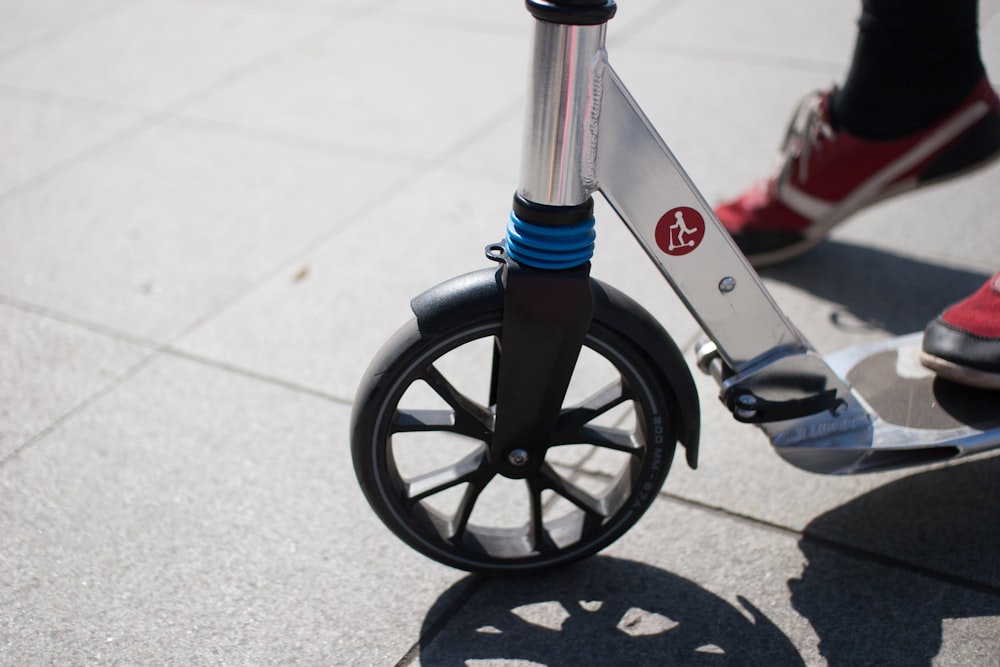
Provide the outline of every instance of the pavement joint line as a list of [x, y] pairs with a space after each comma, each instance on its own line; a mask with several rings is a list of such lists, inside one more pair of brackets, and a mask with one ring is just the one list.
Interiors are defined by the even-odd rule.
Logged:
[[895, 569], [901, 569], [944, 583], [994, 597], [1000, 598], [1000, 586], [962, 577], [894, 557], [874, 552], [829, 538], [820, 535], [809, 531], [804, 531], [802, 535], [803, 539], [817, 545], [855, 559], [868, 561]]
[[[304, 243], [299, 249], [291, 252], [284, 258], [276, 260], [270, 270], [264, 270], [249, 280], [246, 286], [220, 301], [216, 308], [196, 319], [177, 336], [177, 339], [189, 334], [211, 321], [216, 319], [245, 299], [249, 298], [261, 288], [282, 274], [300, 267], [304, 259], [316, 253], [322, 247], [338, 238], [360, 224], [364, 217], [371, 214], [403, 194], [404, 186], [413, 184], [420, 176], [414, 177], [414, 172], [408, 172], [394, 181], [387, 181], [381, 196], [374, 196], [347, 209], [337, 212], [340, 218], [352, 221], [342, 225], [332, 226], [330, 230], [322, 233]], [[415, 169], [418, 174], [429, 172], [430, 170]]]
[[[316, 396], [334, 402], [350, 406], [353, 401], [306, 386], [224, 362], [178, 348], [171, 343], [163, 343], [147, 339], [78, 318], [50, 309], [25, 302], [0, 294], [0, 303], [21, 310], [124, 342], [147, 348], [153, 353], [179, 357], [262, 381]], [[188, 332], [182, 332], [177, 338], [185, 336]]]
[[23, 453], [77, 415], [83, 412], [104, 397], [112, 392], [154, 361], [159, 355], [154, 351], [144, 357], [88, 396], [75, 406], [57, 418], [0, 459], [0, 469], [4, 468], [7, 464], [19, 457]]
[[[145, 115], [136, 120], [134, 124], [130, 125], [98, 142], [75, 153], [39, 171], [35, 175], [0, 192], [0, 202], [4, 201], [25, 191], [45, 183], [62, 173], [74, 167], [87, 161], [94, 156], [101, 154], [162, 123], [162, 118], [166, 112], [146, 110]], [[76, 101], [85, 101], [93, 103], [101, 103], [98, 99], [74, 97]], [[60, 96], [44, 91], [34, 91], [42, 93], [54, 98]], [[130, 109], [136, 112], [136, 107]], [[30, 89], [21, 89], [26, 91]]]
[[340, 212], [339, 217], [353, 221], [336, 227], [309, 240], [301, 249], [289, 254], [286, 259], [276, 262], [273, 270], [262, 272], [255, 281], [223, 303], [211, 313], [207, 313], [189, 326], [180, 336], [186, 335], [226, 312], [243, 300], [250, 297], [260, 288], [283, 273], [301, 264], [303, 257], [311, 255], [324, 245], [333, 241], [361, 223], [361, 219], [367, 215], [373, 215], [380, 207], [385, 206], [395, 198], [405, 196], [405, 186], [411, 186], [417, 181], [438, 169], [447, 169], [452, 157], [463, 149], [474, 139], [479, 137], [521, 105], [519, 97], [517, 102], [513, 102], [486, 120], [479, 126], [455, 142], [440, 154], [416, 166], [413, 170], [386, 184], [382, 195], [356, 205], [350, 210]]
[[8, 83], [0, 83], [0, 97], [56, 106], [75, 111], [82, 111], [98, 114], [122, 115], [127, 114], [136, 116], [137, 121], [154, 114], [157, 110], [130, 104], [97, 98], [88, 97], [26, 87]]
[[0, 293], [0, 304], [39, 316], [105, 336], [124, 342], [147, 348], [154, 351], [162, 347], [162, 343], [143, 338], [83, 319], [43, 306], [25, 301]]
[[172, 120], [181, 116], [183, 109], [212, 93], [260, 70], [276, 60], [286, 53], [343, 28], [334, 22], [331, 18], [328, 24], [279, 46], [245, 63], [235, 66], [205, 86], [167, 103], [161, 108], [150, 108], [83, 96], [67, 95], [47, 90], [0, 84], [0, 90], [16, 91], [23, 95], [34, 95], [51, 103], [61, 100], [78, 105], [82, 103], [143, 114], [135, 123], [39, 172], [25, 181], [0, 192], [0, 201], [40, 183], [44, 183], [60, 173], [128, 141], [138, 135], [157, 127], [169, 127]]
[[335, 156], [361, 158], [377, 162], [389, 162], [394, 165], [412, 166], [415, 170], [426, 168], [427, 164], [424, 160], [402, 153], [379, 152], [372, 149], [303, 136], [277, 130], [250, 126], [213, 119], [187, 115], [182, 111], [178, 111], [171, 118], [164, 122], [165, 126], [178, 127], [209, 134], [226, 135], [274, 145], [280, 145], [292, 148]]
[[629, 22], [622, 26], [615, 25], [613, 22], [609, 24], [608, 41], [616, 44], [615, 48], [625, 46], [636, 34], [644, 32], [657, 18], [668, 16], [678, 7], [684, 4], [684, 0], [673, 0], [667, 7], [662, 4], [654, 4], [644, 10], [636, 12], [629, 12]]
[[[219, 316], [244, 299], [249, 297], [261, 287], [294, 265], [301, 263], [301, 259], [359, 224], [358, 219], [384, 205], [397, 196], [403, 196], [404, 185], [412, 185], [415, 179], [414, 174], [425, 175], [448, 164], [453, 156], [523, 104], [522, 98], [518, 98], [509, 105], [488, 118], [481, 124], [451, 144], [447, 149], [423, 162], [415, 163], [413, 170], [386, 184], [382, 195], [356, 205], [349, 210], [339, 212], [341, 218], [356, 222], [338, 226], [317, 236], [284, 259], [275, 263], [273, 270], [263, 272], [245, 288], [233, 295], [213, 311], [194, 321], [180, 336], [185, 335]], [[193, 121], [183, 115], [183, 108], [217, 88], [267, 65], [263, 56], [222, 78], [211, 86], [191, 94], [173, 104], [167, 109], [147, 118], [134, 133], [156, 126], [168, 127], [173, 123], [188, 123]], [[319, 31], [285, 46], [283, 52], [319, 38]], [[310, 147], [314, 150], [318, 147], [314, 142]], [[1, 202], [7, 193], [0, 193]], [[325, 34], [330, 28], [324, 28], [321, 32]], [[108, 147], [117, 142], [108, 141]], [[399, 162], [393, 157], [394, 164]]]
[[674, 494], [661, 491], [659, 495], [663, 498], [691, 507], [790, 536], [794, 536], [836, 553], [853, 559], [873, 563], [896, 570], [904, 570], [933, 580], [994, 597], [1000, 598], [1000, 586], [994, 585], [948, 573], [889, 555], [876, 552], [820, 535], [808, 530], [800, 530]]
[[[348, 408], [352, 406], [353, 401], [302, 385], [187, 352], [167, 345], [154, 346], [148, 354], [103, 385], [66, 412], [53, 420], [45, 427], [30, 437], [19, 446], [0, 458], [0, 469], [60, 427], [65, 423], [95, 404], [155, 361], [166, 356], [185, 359], [206, 366], [299, 393], [313, 396]], [[142, 343], [149, 347], [149, 343]]]
[[[385, 17], [380, 19], [383, 24], [390, 25], [447, 31], [454, 30], [465, 32], [476, 32], [482, 34], [505, 37], [525, 38], [524, 26], [530, 27], [530, 23], [517, 27], [497, 23], [488, 18], [472, 19], [463, 16], [457, 18], [449, 16], [441, 17], [426, 15], [395, 16], [390, 13]], [[530, 14], [525, 10], [524, 17], [530, 19]]]
[[348, 29], [345, 24], [333, 20], [332, 15], [322, 27], [311, 30], [297, 38], [275, 47], [244, 63], [236, 65], [202, 88], [191, 92], [165, 105], [163, 110], [171, 115], [176, 114], [185, 108], [211, 94], [253, 74], [267, 67], [289, 53], [321, 39]]
[[134, 4], [126, 0], [121, 0], [120, 2], [110, 4], [106, 7], [101, 8], [80, 16], [61, 25], [49, 29], [23, 42], [16, 44], [0, 53], [0, 63], [12, 56], [16, 56], [18, 52], [57, 37], [82, 25], [114, 13], [127, 6]]
[[770, 70], [778, 69], [838, 76], [843, 72], [844, 63], [817, 59], [797, 58], [785, 55], [774, 55], [750, 51], [727, 50], [716, 47], [703, 47], [667, 43], [657, 46], [645, 46], [629, 45], [630, 48], [639, 49], [653, 53], [660, 53], [689, 58], [703, 62], [710, 62], [746, 65], [766, 68]]
[[234, 374], [300, 393], [309, 395], [350, 408], [353, 404], [353, 399], [349, 399], [301, 384], [207, 357], [165, 344], [159, 351], [168, 356], [180, 358]]
[[383, 0], [379, 3], [371, 3], [362, 9], [354, 9], [351, 13], [341, 9], [331, 10], [316, 10], [304, 7], [283, 7], [279, 9], [263, 9], [262, 7], [248, 4], [239, 0], [199, 0], [210, 5], [250, 10], [266, 11], [278, 14], [285, 14], [325, 18], [336, 18], [341, 19], [345, 18], [349, 20], [365, 18], [386, 10], [387, 6], [397, 5], [400, 0]]
[[[457, 138], [450, 147], [428, 161], [425, 166], [429, 169], [441, 168], [446, 169], [461, 169], [452, 162], [453, 158], [475, 141], [482, 138], [506, 119], [516, 113], [519, 117], [523, 117], [524, 101], [524, 95], [519, 95], [512, 98], [509, 104], [501, 108], [494, 114], [488, 117], [465, 134]], [[520, 136], [518, 132], [515, 140], [520, 142]], [[512, 183], [512, 190], [516, 189]]]
[[420, 657], [420, 648], [430, 644], [434, 640], [453, 618], [457, 616], [485, 584], [489, 578], [483, 575], [472, 574], [466, 588], [448, 606], [431, 625], [418, 639], [393, 667], [407, 667]]
[[[353, 400], [270, 375], [258, 372], [178, 348], [174, 343], [165, 343], [140, 337], [41, 306], [15, 299], [0, 293], [0, 303], [7, 306], [120, 341], [149, 349], [151, 355], [165, 355], [181, 358], [218, 369], [302, 393], [309, 394], [336, 403], [350, 407]], [[190, 331], [185, 331], [176, 336], [177, 341], [182, 338]]]

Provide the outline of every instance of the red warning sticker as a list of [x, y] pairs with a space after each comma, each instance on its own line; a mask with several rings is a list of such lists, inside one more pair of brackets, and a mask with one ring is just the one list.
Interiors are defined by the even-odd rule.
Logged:
[[655, 229], [655, 239], [658, 246], [664, 253], [673, 256], [683, 256], [693, 251], [701, 244], [705, 231], [705, 223], [701, 214], [693, 208], [687, 207], [677, 207], [665, 213], [658, 222]]

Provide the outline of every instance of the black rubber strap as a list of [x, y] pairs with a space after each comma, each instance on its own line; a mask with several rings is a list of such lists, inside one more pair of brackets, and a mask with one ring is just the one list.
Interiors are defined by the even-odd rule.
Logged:
[[[738, 421], [746, 423], [755, 423], [776, 422], [805, 417], [814, 414], [833, 409], [837, 403], [837, 394], [835, 389], [829, 389], [813, 396], [782, 401], [771, 401], [760, 398], [748, 391], [735, 392], [728, 397], [727, 405]], [[739, 396], [753, 396], [753, 406], [748, 414], [740, 414], [740, 408], [747, 409], [739, 404]]]
[[594, 216], [594, 202], [591, 196], [581, 204], [573, 206], [555, 206], [539, 204], [525, 199], [516, 193], [513, 199], [512, 209], [515, 215], [521, 220], [532, 224], [550, 226], [573, 225], [585, 222]]
[[564, 25], [597, 25], [605, 23], [613, 17], [617, 9], [614, 0], [560, 0], [556, 1], [536, 0], [526, 0], [526, 7], [536, 19]]

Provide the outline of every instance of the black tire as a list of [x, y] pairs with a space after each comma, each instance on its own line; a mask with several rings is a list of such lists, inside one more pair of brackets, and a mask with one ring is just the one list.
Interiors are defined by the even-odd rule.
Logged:
[[678, 436], [677, 404], [665, 394], [666, 379], [637, 343], [610, 323], [621, 319], [598, 310], [591, 324], [558, 424], [552, 435], [544, 463], [525, 479], [512, 480], [501, 476], [490, 463], [487, 452], [494, 409], [491, 388], [501, 332], [501, 311], [494, 308], [443, 328], [412, 320], [382, 348], [359, 387], [352, 426], [352, 454], [357, 477], [370, 505], [390, 530], [412, 547], [434, 560], [460, 569], [489, 574], [525, 573], [564, 565], [596, 553], [624, 534], [656, 498], [672, 462]]

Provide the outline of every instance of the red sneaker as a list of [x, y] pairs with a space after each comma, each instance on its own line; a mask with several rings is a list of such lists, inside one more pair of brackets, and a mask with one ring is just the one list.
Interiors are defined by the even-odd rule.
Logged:
[[924, 334], [921, 362], [945, 379], [979, 388], [1000, 390], [1000, 271], [971, 296], [945, 310], [942, 315], [929, 324]]
[[799, 105], [786, 134], [776, 167], [761, 181], [737, 199], [718, 206], [716, 214], [753, 265], [760, 267], [784, 261], [804, 252], [820, 242], [830, 229], [858, 210], [876, 201], [961, 174], [984, 165], [1000, 155], [1000, 100], [985, 76], [970, 96], [949, 115], [927, 129], [901, 139], [885, 141], [867, 141], [832, 128], [828, 108], [829, 92], [810, 93]]

